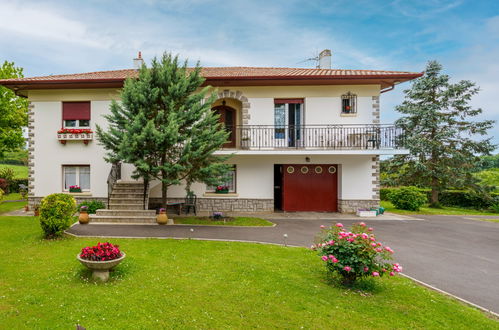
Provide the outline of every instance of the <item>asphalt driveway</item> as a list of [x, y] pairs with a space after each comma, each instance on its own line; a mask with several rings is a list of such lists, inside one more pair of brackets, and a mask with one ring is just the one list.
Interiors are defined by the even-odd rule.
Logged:
[[[379, 239], [394, 249], [396, 260], [404, 266], [404, 273], [419, 280], [493, 311], [499, 314], [499, 223], [495, 223], [475, 220], [462, 216], [418, 216], [418, 220], [364, 220], [367, 224], [374, 227]], [[234, 240], [253, 241], [284, 244], [284, 233], [288, 236], [286, 244], [309, 247], [322, 224], [327, 225], [334, 221], [327, 220], [272, 219], [278, 226], [257, 228], [193, 226], [119, 225], [94, 224], [73, 226], [68, 232], [77, 235], [110, 237], [114, 236], [129, 237], [165, 237]], [[350, 224], [358, 220], [346, 219], [341, 221], [346, 224]]]

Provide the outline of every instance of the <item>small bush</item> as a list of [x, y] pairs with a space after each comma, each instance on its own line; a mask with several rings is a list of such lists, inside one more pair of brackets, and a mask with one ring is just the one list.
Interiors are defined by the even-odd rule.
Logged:
[[3, 178], [0, 178], [0, 190], [1, 188], [4, 192], [4, 193], [8, 194], [9, 192], [9, 185], [7, 180]]
[[105, 204], [101, 201], [97, 200], [92, 200], [90, 201], [85, 201], [79, 204], [78, 206], [78, 210], [80, 210], [82, 206], [87, 206], [87, 212], [90, 214], [95, 214], [97, 209], [104, 209], [106, 208]]
[[495, 203], [497, 204], [493, 204], [490, 208], [492, 212], [499, 213], [499, 203]]
[[15, 178], [11, 180], [9, 184], [9, 188], [11, 193], [19, 193], [20, 191], [19, 185], [22, 184], [24, 184], [27, 188], [28, 184], [28, 178]]
[[427, 202], [427, 197], [415, 187], [403, 187], [398, 189], [391, 192], [389, 196], [390, 200], [394, 205], [398, 209], [417, 211]]
[[398, 272], [402, 271], [402, 267], [396, 263], [392, 264], [387, 261], [392, 259], [391, 255], [394, 251], [388, 246], [384, 247], [381, 242], [377, 242], [372, 228], [366, 228], [365, 223], [354, 224], [350, 232], [344, 230], [342, 223], [337, 223], [329, 229], [321, 225], [322, 231], [319, 237], [319, 243], [312, 246], [312, 250], [317, 250], [318, 254], [325, 263], [328, 270], [341, 276], [345, 285], [350, 285], [358, 279], [364, 277], [377, 277], [387, 275], [393, 276]]
[[15, 177], [15, 174], [13, 169], [9, 168], [5, 167], [7, 168], [1, 168], [0, 171], [0, 178], [2, 178], [6, 179], [9, 184], [10, 184]]
[[1, 188], [0, 191], [0, 202], [3, 198], [4, 192]]
[[40, 210], [40, 222], [45, 238], [52, 238], [61, 236], [64, 230], [66, 230], [71, 225], [76, 208], [76, 201], [71, 195], [57, 193], [49, 195], [42, 199], [39, 210]]

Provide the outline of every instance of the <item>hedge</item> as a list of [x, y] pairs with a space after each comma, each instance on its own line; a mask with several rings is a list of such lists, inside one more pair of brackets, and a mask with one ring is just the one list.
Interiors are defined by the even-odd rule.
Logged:
[[[486, 196], [478, 194], [472, 191], [458, 190], [448, 190], [440, 193], [439, 196], [439, 201], [441, 205], [448, 206], [470, 207], [478, 209], [486, 209], [499, 200], [499, 193], [492, 193], [489, 198]], [[388, 188], [380, 188], [380, 200], [389, 200], [389, 196], [392, 191], [396, 191], [400, 188], [390, 187]], [[418, 188], [418, 190], [427, 196], [428, 204], [431, 200], [431, 190], [426, 188]]]
[[9, 192], [12, 193], [17, 193], [20, 191], [19, 184], [24, 184], [27, 188], [28, 186], [28, 178], [15, 178], [11, 180], [9, 184]]

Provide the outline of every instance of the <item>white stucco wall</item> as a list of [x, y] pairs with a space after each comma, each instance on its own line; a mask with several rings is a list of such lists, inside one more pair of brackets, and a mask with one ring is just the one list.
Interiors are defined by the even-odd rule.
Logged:
[[[90, 165], [91, 173], [91, 197], [107, 197], [107, 186], [106, 181], [111, 166], [104, 161], [105, 150], [98, 144], [96, 137], [87, 146], [81, 141], [68, 141], [65, 146], [59, 143], [56, 133], [62, 124], [62, 101], [91, 101], [91, 128], [94, 132], [97, 124], [104, 128], [108, 124], [102, 116], [109, 113], [110, 100], [119, 98], [118, 90], [114, 89], [63, 90], [30, 91], [28, 95], [34, 107], [34, 137], [35, 141], [34, 162], [34, 196], [40, 197], [63, 190], [62, 165]], [[227, 87], [227, 89], [240, 91], [248, 98], [250, 119], [249, 125], [274, 125], [274, 98], [305, 98], [304, 124], [363, 124], [372, 122], [372, 96], [379, 96], [379, 86], [371, 86], [309, 86], [253, 87]], [[276, 150], [274, 155], [239, 155], [232, 158], [229, 162], [237, 165], [237, 193], [239, 198], [256, 198], [269, 199], [273, 198], [273, 164], [298, 164], [305, 163], [305, 155], [287, 156], [280, 155]], [[341, 199], [372, 199], [371, 155], [331, 155], [312, 155], [310, 164], [339, 164], [341, 173], [339, 182]], [[358, 95], [358, 114], [353, 117], [341, 117], [341, 95], [349, 91]], [[169, 189], [169, 197], [185, 197], [185, 189], [179, 186]], [[195, 184], [192, 189], [201, 197], [205, 192], [205, 184]], [[151, 197], [160, 197], [160, 189], [158, 184], [151, 190]], [[128, 179], [133, 168], [125, 166], [123, 170], [123, 179]]]
[[[310, 156], [310, 162], [306, 162], [305, 156], [279, 156], [259, 155], [255, 156], [247, 155], [235, 155], [227, 163], [235, 164], [237, 168], [236, 181], [236, 189], [237, 197], [241, 198], [270, 199], [274, 199], [274, 164], [339, 164], [341, 169], [338, 173], [338, 186], [343, 188], [338, 192], [341, 199], [362, 200], [368, 200], [372, 199], [372, 156], [366, 155], [362, 156], [350, 155], [324, 155]], [[185, 192], [184, 186], [177, 186], [168, 189], [168, 197], [185, 197]], [[207, 187], [203, 184], [196, 184], [191, 188], [199, 197], [203, 197]], [[161, 191], [159, 183], [153, 186], [150, 197], [161, 197]], [[220, 195], [219, 198], [227, 198], [226, 195]]]

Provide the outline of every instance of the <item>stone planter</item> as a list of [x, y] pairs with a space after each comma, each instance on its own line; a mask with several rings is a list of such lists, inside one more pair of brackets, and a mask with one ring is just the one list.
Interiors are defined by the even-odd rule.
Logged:
[[166, 213], [166, 211], [160, 211], [156, 218], [158, 224], [162, 225], [166, 225], [168, 222], [168, 217]]
[[109, 271], [115, 267], [126, 257], [125, 253], [121, 252], [122, 256], [117, 259], [105, 261], [93, 261], [80, 258], [80, 252], [77, 256], [78, 261], [91, 270], [92, 270], [92, 279], [97, 280], [104, 282], [108, 281], [109, 277]]
[[89, 222], [89, 217], [88, 212], [84, 211], [80, 211], [79, 217], [78, 219], [80, 224], [88, 224]]

